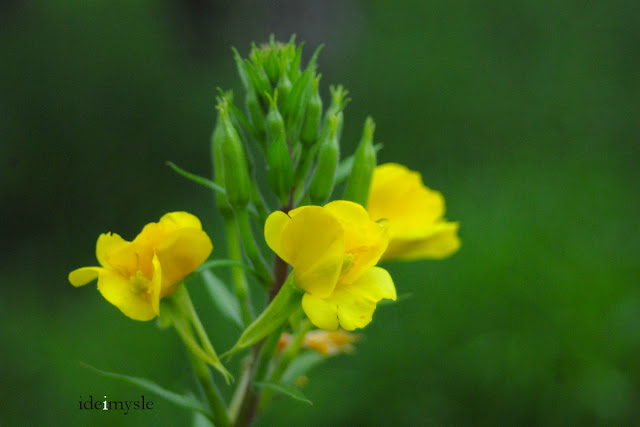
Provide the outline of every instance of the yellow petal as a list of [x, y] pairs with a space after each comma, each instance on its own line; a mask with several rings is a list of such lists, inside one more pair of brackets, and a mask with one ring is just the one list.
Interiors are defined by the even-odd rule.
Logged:
[[153, 248], [135, 241], [119, 247], [115, 250], [105, 253], [105, 259], [110, 268], [115, 270], [121, 275], [125, 277], [135, 276], [137, 271], [141, 271], [144, 276], [151, 277], [153, 273], [152, 259], [153, 255]]
[[290, 260], [284, 252], [282, 245], [282, 238], [284, 229], [291, 219], [288, 215], [281, 211], [275, 211], [266, 219], [264, 232], [266, 243], [275, 253], [287, 263], [291, 264]]
[[309, 319], [317, 327], [326, 330], [337, 330], [339, 323], [337, 312], [337, 305], [307, 293], [303, 296], [302, 303], [303, 309]]
[[419, 239], [392, 239], [387, 249], [382, 258], [387, 259], [409, 260], [422, 259], [442, 259], [447, 257], [456, 252], [459, 248], [461, 243], [457, 233], [459, 226], [458, 222], [443, 222], [436, 225], [432, 234], [425, 238]]
[[109, 266], [107, 260], [107, 254], [118, 250], [125, 246], [129, 243], [116, 233], [105, 233], [100, 235], [97, 241], [96, 248], [96, 256], [98, 261], [102, 267], [108, 268]]
[[157, 223], [154, 222], [147, 224], [134, 240], [137, 243], [154, 248], [160, 244], [173, 232], [182, 229], [189, 228], [201, 230], [202, 228], [200, 220], [190, 213], [178, 211], [165, 214]]
[[331, 294], [337, 282], [344, 259], [344, 232], [342, 227], [333, 215], [321, 207], [313, 206], [307, 206], [296, 209], [290, 221], [283, 227], [280, 244], [282, 253], [281, 257], [292, 266], [297, 285], [307, 292], [319, 297], [325, 297]]
[[396, 299], [396, 292], [392, 279], [387, 271], [379, 267], [373, 267], [366, 272], [355, 282], [348, 286], [340, 287], [335, 291], [330, 300], [335, 303], [338, 309], [338, 316], [341, 327], [348, 331], [364, 327], [370, 323], [378, 301], [384, 298], [394, 300]]
[[142, 230], [136, 237], [133, 241], [133, 243], [152, 248], [156, 247], [159, 244], [165, 239], [168, 233], [166, 231], [162, 226], [157, 223], [153, 222], [144, 226]]
[[120, 309], [127, 316], [135, 320], [145, 321], [153, 319], [156, 315], [151, 301], [149, 292], [140, 292], [136, 293], [131, 290], [131, 283], [128, 277], [123, 276], [114, 271], [110, 271], [105, 269], [101, 269], [98, 281], [98, 288], [105, 299]]
[[373, 220], [387, 219], [390, 223], [391, 239], [398, 237], [409, 239], [425, 237], [430, 231], [431, 225], [443, 217], [445, 210], [444, 197], [438, 192], [430, 189], [424, 185], [420, 174], [394, 162], [376, 166], [372, 179], [367, 209]]
[[363, 273], [375, 265], [386, 249], [389, 240], [388, 231], [384, 223], [376, 223], [371, 220], [368, 213], [361, 205], [347, 201], [334, 201], [324, 207], [336, 216], [344, 229], [345, 237], [345, 252], [354, 257], [341, 273], [340, 281], [349, 283], [355, 280]]
[[159, 223], [162, 226], [169, 232], [179, 229], [184, 228], [190, 228], [203, 229], [200, 220], [195, 216], [189, 213], [182, 211], [166, 213], [160, 220]]
[[370, 323], [378, 301], [384, 299], [396, 300], [396, 291], [392, 279], [387, 271], [379, 267], [373, 267], [363, 274], [356, 282], [346, 285], [341, 283], [330, 297], [322, 299], [305, 294], [302, 304], [305, 312], [313, 324], [320, 328], [328, 330], [335, 330], [339, 326], [348, 331], [364, 327]]
[[[151, 283], [151, 292], [150, 296], [153, 310], [156, 315], [160, 314], [159, 307], [160, 299], [166, 295], [163, 295], [162, 283], [163, 277], [162, 267], [157, 255], [154, 255], [152, 261], [154, 271]], [[171, 293], [176, 290], [175, 286]]]
[[104, 269], [98, 267], [83, 267], [73, 271], [69, 273], [68, 279], [71, 284], [76, 287], [82, 286], [98, 278], [100, 271]]
[[192, 272], [208, 258], [213, 248], [211, 241], [206, 233], [200, 229], [194, 228], [181, 228], [171, 233], [156, 247], [155, 251], [162, 269], [162, 274], [163, 278], [162, 285], [162, 296], [168, 295], [170, 286], [183, 280], [186, 276]]

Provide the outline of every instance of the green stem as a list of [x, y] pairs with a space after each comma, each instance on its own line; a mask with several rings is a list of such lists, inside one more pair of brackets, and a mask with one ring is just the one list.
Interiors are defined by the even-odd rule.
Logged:
[[201, 359], [188, 352], [195, 376], [203, 391], [213, 414], [216, 426], [221, 427], [228, 427], [231, 425], [229, 417], [226, 410], [225, 405], [216, 387], [209, 369]]
[[[235, 293], [240, 306], [243, 323], [245, 327], [253, 322], [253, 312], [250, 304], [248, 283], [243, 269], [239, 267], [232, 267], [232, 277]], [[224, 222], [228, 248], [228, 253], [231, 260], [238, 262], [242, 262], [243, 258], [234, 218], [230, 216], [224, 216]]]
[[253, 378], [253, 382], [263, 382], [268, 373], [269, 367], [279, 343], [282, 333], [286, 325], [286, 322], [272, 332], [269, 336], [263, 346]]
[[[189, 295], [187, 288], [183, 284], [181, 292], [183, 293], [184, 307], [190, 320], [192, 325], [195, 330], [199, 340], [204, 348], [205, 352], [215, 358], [215, 360], [219, 360], [216, 352], [201, 322]], [[231, 375], [225, 369], [220, 371], [224, 376], [227, 383], [232, 379]]]
[[268, 289], [273, 281], [272, 276], [267, 267], [256, 245], [251, 228], [247, 209], [239, 209], [235, 211], [237, 223], [240, 234], [247, 257], [249, 258], [258, 274], [261, 279], [263, 285]]
[[250, 384], [252, 369], [251, 367], [253, 362], [253, 355], [242, 360], [240, 370], [242, 373], [229, 405], [229, 414], [232, 424], [235, 424], [237, 419], [246, 393]]
[[[297, 355], [303, 343], [305, 335], [312, 329], [312, 323], [306, 318], [298, 331], [297, 331], [289, 345], [284, 349], [278, 363], [268, 379], [269, 382], [279, 382], [286, 370]], [[258, 407], [258, 412], [262, 411], [270, 401], [274, 392], [270, 389], [264, 389]]]
[[260, 350], [265, 340], [262, 340], [252, 348], [252, 357], [251, 362], [247, 370], [248, 374], [248, 379], [244, 385], [244, 389], [241, 391], [242, 399], [239, 405], [237, 416], [234, 421], [233, 427], [241, 427], [250, 426], [253, 422], [257, 415], [257, 407], [259, 399], [257, 392], [253, 386], [253, 379], [259, 359]]
[[261, 192], [257, 185], [251, 185], [251, 200], [256, 209], [256, 213], [261, 223], [264, 224], [269, 214], [269, 212], [265, 204], [264, 199]]

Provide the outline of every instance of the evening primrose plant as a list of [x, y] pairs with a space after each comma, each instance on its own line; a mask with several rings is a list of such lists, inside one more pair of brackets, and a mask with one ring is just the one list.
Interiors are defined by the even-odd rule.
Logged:
[[[227, 250], [214, 249], [198, 218], [186, 212], [171, 212], [146, 225], [131, 242], [112, 232], [99, 235], [96, 245], [97, 266], [81, 267], [69, 273], [69, 282], [77, 288], [95, 280], [103, 297], [134, 321], [156, 320], [159, 327], [172, 327], [183, 341], [201, 391], [185, 395], [165, 389], [147, 379], [96, 370], [102, 375], [127, 381], [158, 394], [184, 409], [196, 412], [216, 426], [250, 426], [277, 394], [308, 402], [299, 387], [311, 369], [331, 356], [352, 352], [360, 334], [353, 333], [371, 323], [381, 302], [397, 300], [396, 286], [389, 272], [377, 264], [382, 260], [442, 259], [459, 250], [458, 223], [446, 221], [443, 195], [424, 186], [420, 174], [394, 162], [377, 166], [373, 119], [367, 117], [356, 153], [341, 160], [340, 146], [348, 92], [341, 86], [331, 86], [328, 103], [320, 95], [320, 75], [316, 72], [319, 48], [303, 67], [301, 44], [276, 42], [272, 39], [265, 46], [252, 46], [247, 58], [232, 50], [243, 90], [241, 99], [221, 90], [216, 103], [217, 117], [211, 140], [213, 180], [197, 176], [168, 163], [179, 174], [211, 189], [224, 225]], [[186, 286], [199, 286], [194, 277], [199, 276], [214, 299], [198, 303], [220, 311], [224, 318], [242, 329], [231, 348], [216, 350], [209, 334], [216, 325], [202, 325]], [[235, 357], [241, 358], [240, 369], [234, 377], [225, 366]], [[233, 389], [228, 403], [218, 388], [222, 385]], [[221, 268], [231, 269], [228, 284], [218, 272]], [[222, 229], [213, 238], [223, 242]], [[259, 290], [261, 297], [249, 295]]]

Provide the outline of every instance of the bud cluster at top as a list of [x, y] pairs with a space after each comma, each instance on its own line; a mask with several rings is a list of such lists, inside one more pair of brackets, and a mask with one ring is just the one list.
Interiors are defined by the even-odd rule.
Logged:
[[[342, 86], [330, 87], [331, 99], [326, 108], [319, 93], [321, 76], [316, 71], [316, 63], [320, 48], [315, 51], [306, 65], [302, 64], [302, 45], [296, 45], [293, 37], [288, 43], [276, 42], [272, 36], [269, 42], [260, 46], [252, 45], [247, 58], [243, 58], [237, 50], [233, 50], [236, 64], [244, 89], [244, 111], [234, 107], [231, 93], [222, 93], [218, 100], [219, 119], [213, 137], [213, 149], [217, 183], [226, 188], [227, 195], [217, 197], [220, 209], [247, 201], [247, 180], [251, 179], [253, 164], [243, 139], [254, 139], [266, 159], [268, 183], [283, 209], [290, 209], [301, 204], [323, 204], [329, 200], [335, 186], [340, 159], [340, 141], [343, 123], [343, 110], [348, 101], [347, 92]], [[367, 176], [359, 179], [367, 184], [359, 189], [358, 202], [366, 198], [372, 169], [375, 165], [375, 157], [366, 168]], [[369, 137], [367, 143], [372, 144], [372, 122], [368, 118]], [[261, 204], [260, 196], [255, 194], [248, 200]], [[366, 151], [372, 153], [372, 148]]]

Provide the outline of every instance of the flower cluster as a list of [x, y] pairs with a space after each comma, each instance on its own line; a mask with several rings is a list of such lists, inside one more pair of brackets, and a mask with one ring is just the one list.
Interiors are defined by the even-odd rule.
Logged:
[[[114, 233], [100, 234], [95, 248], [99, 266], [82, 267], [69, 273], [69, 282], [78, 288], [96, 279], [102, 296], [132, 319], [146, 321], [159, 317], [159, 326], [173, 326], [189, 352], [191, 364], [208, 406], [191, 396], [162, 390], [162, 395], [182, 407], [199, 412], [221, 427], [250, 425], [276, 391], [300, 399], [300, 391], [291, 389], [313, 364], [296, 358], [305, 352], [316, 359], [351, 351], [358, 336], [349, 332], [369, 325], [381, 300], [397, 301], [397, 289], [389, 272], [377, 264], [382, 261], [397, 260], [442, 259], [459, 250], [458, 223], [445, 220], [444, 196], [424, 185], [420, 174], [396, 163], [377, 164], [378, 146], [374, 145], [375, 124], [369, 116], [365, 121], [361, 139], [353, 155], [341, 160], [340, 145], [348, 92], [341, 86], [330, 86], [331, 98], [325, 109], [319, 90], [320, 75], [315, 68], [319, 49], [302, 68], [302, 45], [276, 43], [272, 38], [268, 44], [253, 47], [246, 60], [234, 49], [235, 60], [244, 91], [244, 112], [234, 104], [233, 93], [221, 91], [217, 101], [218, 116], [211, 140], [213, 180], [191, 174], [170, 163], [176, 172], [215, 191], [215, 200], [224, 225], [228, 258], [207, 261], [213, 247], [198, 218], [186, 212], [169, 212], [157, 222], [148, 223], [131, 242]], [[195, 270], [213, 298], [212, 306], [242, 330], [233, 347], [219, 358], [183, 282]], [[232, 403], [227, 406], [213, 382], [210, 367], [215, 368], [229, 384], [232, 378], [224, 364], [233, 354], [250, 348], [247, 363], [243, 363]], [[147, 380], [111, 374], [157, 392], [160, 387]], [[212, 272], [213, 268], [231, 268], [228, 283]], [[248, 153], [260, 153], [264, 157], [256, 163]], [[265, 174], [256, 174], [256, 165], [266, 165]], [[262, 237], [273, 253], [264, 254]], [[257, 288], [265, 298], [251, 298]], [[262, 308], [253, 304], [261, 299], [267, 302]]]

